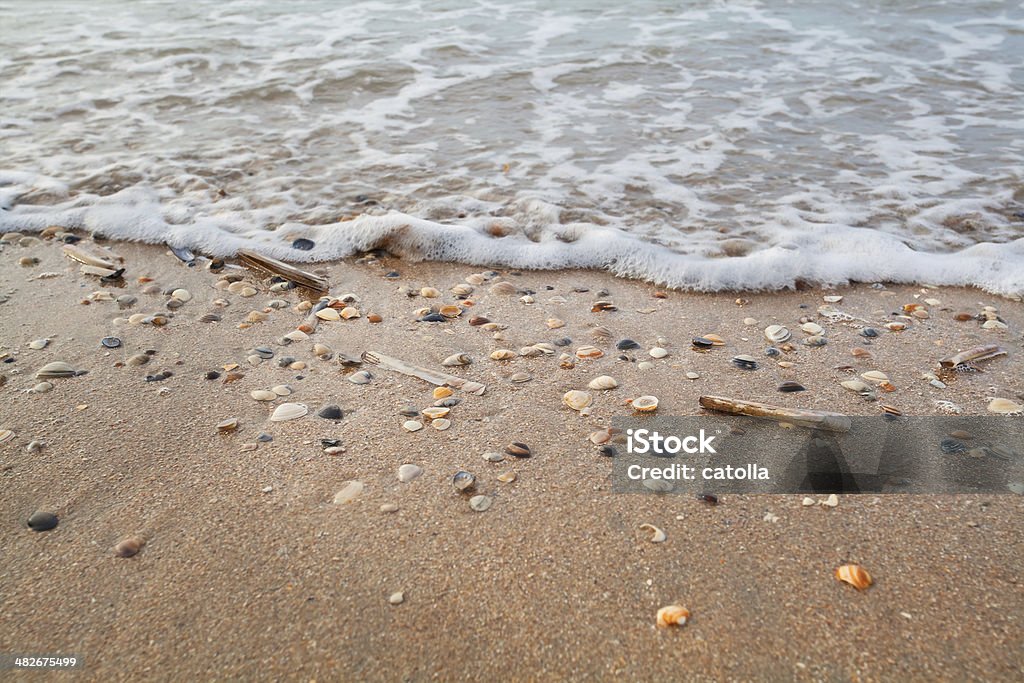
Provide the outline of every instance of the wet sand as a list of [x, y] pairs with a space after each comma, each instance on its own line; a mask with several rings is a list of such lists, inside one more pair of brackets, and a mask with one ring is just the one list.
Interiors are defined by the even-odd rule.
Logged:
[[[274, 342], [302, 322], [299, 291], [273, 293], [247, 270], [260, 293], [248, 299], [216, 289], [217, 274], [183, 265], [163, 248], [115, 243], [127, 266], [124, 288], [106, 287], [61, 255], [58, 243], [3, 246], [0, 263], [0, 343], [15, 361], [0, 365], [0, 427], [15, 432], [0, 448], [0, 653], [75, 654], [84, 658], [83, 679], [534, 680], [618, 676], [696, 680], [1018, 680], [1024, 664], [1021, 499], [1018, 495], [841, 495], [838, 508], [802, 507], [800, 495], [724, 495], [716, 507], [687, 496], [622, 495], [610, 491], [611, 458], [601, 457], [587, 435], [629, 410], [625, 400], [652, 393], [663, 415], [697, 415], [697, 396], [710, 393], [857, 415], [879, 414], [879, 407], [840, 387], [848, 366], [887, 372], [897, 390], [883, 399], [907, 415], [934, 415], [936, 399], [953, 401], [968, 414], [984, 414], [993, 395], [1022, 401], [1024, 305], [971, 289], [864, 286], [767, 294], [656, 293], [656, 287], [595, 272], [529, 272], [498, 277], [535, 292], [533, 305], [477, 287], [472, 309], [453, 323], [417, 323], [415, 309], [454, 300], [447, 290], [480, 267], [355, 258], [323, 266], [334, 296], [354, 293], [362, 318], [321, 324], [310, 340], [280, 347]], [[370, 349], [435, 369], [450, 354], [466, 351], [475, 362], [450, 372], [488, 385], [482, 397], [459, 392], [448, 431], [404, 431], [400, 407], [432, 405], [431, 384], [376, 367], [366, 386], [346, 381], [350, 368], [312, 356], [314, 341], [353, 357]], [[849, 355], [863, 340], [852, 326], [825, 323], [829, 344], [818, 349], [797, 345], [785, 370], [766, 357], [757, 372], [740, 371], [727, 362], [737, 352], [763, 357], [763, 327], [778, 322], [796, 331], [802, 316], [814, 317], [824, 293], [843, 295], [839, 308], [883, 327], [903, 305], [934, 297], [930, 318], [872, 340], [873, 362]], [[561, 369], [556, 354], [496, 363], [488, 353], [569, 336], [569, 351], [590, 342], [596, 324], [642, 344], [626, 362], [607, 344], [604, 357]], [[1010, 353], [937, 389], [921, 378], [941, 357], [990, 340], [1000, 342]], [[140, 275], [193, 293], [165, 327], [113, 322], [134, 313], [166, 313], [167, 296], [141, 294]], [[617, 378], [619, 388], [596, 394], [592, 415], [582, 416], [561, 405], [561, 395], [602, 373]], [[449, 482], [458, 469], [470, 470], [494, 505], [474, 513]], [[52, 391], [31, 395], [37, 369], [61, 360], [89, 373], [53, 381]], [[876, 583], [863, 593], [832, 578], [834, 568], [849, 561], [867, 567]], [[309, 364], [304, 370], [280, 368], [276, 358], [250, 367], [246, 351], [260, 344]], [[953, 314], [995, 305], [1008, 330], [986, 330]], [[655, 629], [657, 608], [675, 603], [692, 611], [685, 628]], [[533, 458], [490, 463], [480, 457], [515, 440], [531, 445]], [[287, 400], [307, 404], [311, 414], [290, 422], [268, 422], [273, 406]], [[37, 534], [24, 521], [38, 508], [58, 514], [58, 528]], [[350, 479], [365, 483], [364, 493], [348, 505], [331, 504], [335, 493]], [[276, 297], [290, 304], [245, 330], [237, 325]], [[709, 332], [725, 338], [725, 349], [695, 354], [689, 340]], [[80, 302], [100, 289], [139, 297], [129, 310], [111, 301]], [[282, 383], [296, 392], [271, 404], [256, 402], [249, 394]], [[119, 559], [111, 548], [129, 535], [147, 541], [139, 555]], [[478, 314], [507, 325], [501, 340], [467, 322]], [[422, 466], [423, 476], [402, 484], [395, 473], [403, 462]], [[335, 423], [314, 415], [325, 404], [341, 405], [346, 417]], [[396, 291], [429, 286], [446, 294], [432, 301]], [[799, 380], [806, 392], [782, 395], [775, 389], [781, 380]], [[145, 349], [157, 352], [144, 367], [122, 365]], [[666, 530], [667, 542], [651, 544], [645, 522]], [[660, 361], [646, 358], [660, 336], [670, 354]], [[326, 455], [320, 439], [340, 439], [345, 452]], [[218, 421], [238, 417], [239, 431], [220, 435]], [[117, 350], [101, 348], [99, 338], [114, 335], [124, 342]], [[591, 312], [598, 299], [614, 301], [617, 311]], [[229, 362], [245, 377], [223, 384]], [[165, 368], [173, 374], [159, 383], [143, 379]], [[46, 349], [29, 349], [28, 341], [50, 336]], [[533, 375], [529, 383], [508, 382], [516, 371]], [[511, 469], [518, 479], [506, 485], [495, 477]], [[274, 439], [245, 451], [262, 431]], [[211, 311], [223, 316], [217, 324], [198, 321]], [[547, 329], [547, 318], [564, 319], [565, 328]], [[17, 265], [25, 255], [41, 261], [31, 268]], [[388, 604], [395, 591], [405, 592], [403, 604]], [[39, 678], [20, 671], [11, 680]]]

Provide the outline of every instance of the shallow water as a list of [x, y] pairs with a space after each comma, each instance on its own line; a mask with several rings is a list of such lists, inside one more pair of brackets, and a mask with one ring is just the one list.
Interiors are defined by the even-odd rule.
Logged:
[[[605, 267], [619, 273], [697, 289], [786, 287], [801, 279], [822, 283], [883, 280], [976, 285], [1003, 294], [1024, 293], [1024, 4], [995, 2], [686, 3], [528, 2], [271, 2], [265, 0], [127, 3], [69, 0], [49, 3], [0, 2], [0, 204], [0, 229], [37, 229], [53, 224], [89, 228], [117, 237], [172, 242], [222, 256], [245, 244], [291, 260], [322, 260], [377, 245], [408, 256], [520, 267]], [[318, 242], [311, 252], [288, 247], [300, 235]]]

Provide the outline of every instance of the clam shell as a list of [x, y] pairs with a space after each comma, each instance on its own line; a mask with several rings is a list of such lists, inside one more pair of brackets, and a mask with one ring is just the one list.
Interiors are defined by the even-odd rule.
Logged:
[[483, 512], [490, 508], [493, 502], [491, 497], [483, 495], [477, 495], [470, 498], [469, 505], [471, 509], [477, 512]]
[[284, 335], [284, 338], [294, 342], [300, 341], [304, 341], [309, 339], [309, 335], [301, 330], [296, 329]]
[[517, 476], [514, 471], [506, 471], [495, 478], [502, 483], [510, 483], [516, 480]]
[[318, 319], [329, 321], [337, 321], [341, 320], [341, 315], [339, 311], [333, 308], [327, 307], [316, 312], [315, 315]]
[[545, 354], [542, 350], [532, 346], [520, 348], [519, 354], [524, 357], [535, 357], [540, 356]]
[[503, 360], [509, 360], [514, 358], [517, 356], [516, 352], [508, 349], [498, 349], [491, 353], [490, 356], [491, 359], [500, 361]]
[[574, 354], [581, 359], [595, 359], [603, 356], [604, 352], [596, 347], [590, 345], [579, 347]]
[[420, 290], [420, 295], [426, 298], [436, 298], [441, 296], [441, 292], [437, 289], [433, 287], [425, 287]]
[[1024, 412], [1024, 406], [1006, 398], [992, 398], [987, 407], [988, 411], [997, 414], [1014, 414]]
[[451, 425], [451, 421], [445, 418], [440, 418], [431, 420], [431, 425], [435, 430], [442, 431], [449, 429]]
[[347, 306], [341, 310], [340, 317], [347, 320], [361, 317], [361, 312], [356, 307]]
[[269, 401], [276, 400], [279, 396], [275, 392], [266, 390], [255, 390], [250, 392], [250, 396], [257, 401]]
[[409, 483], [422, 475], [423, 469], [417, 465], [413, 464], [404, 464], [399, 467], [397, 474], [398, 479], [403, 483]]
[[801, 330], [809, 335], [822, 335], [824, 332], [824, 328], [816, 323], [812, 322], [808, 322], [801, 325]]
[[764, 337], [773, 343], [781, 343], [787, 341], [791, 336], [790, 331], [785, 327], [781, 325], [769, 325], [764, 331]]
[[14, 437], [15, 433], [11, 430], [5, 429], [0, 429], [0, 443], [6, 442], [10, 440]]
[[668, 355], [668, 351], [666, 349], [659, 347], [653, 347], [649, 352], [649, 354], [652, 358], [659, 359], [666, 357]]
[[275, 395], [280, 396], [286, 396], [292, 394], [292, 390], [289, 386], [285, 385], [278, 385], [271, 388], [271, 390]]
[[565, 405], [574, 410], [578, 411], [589, 406], [592, 402], [592, 396], [586, 392], [575, 390], [570, 390], [564, 394], [562, 400]]
[[466, 278], [464, 278], [466, 282], [472, 285], [480, 285], [487, 281], [488, 278], [484, 275], [479, 273], [469, 274]]
[[690, 616], [690, 612], [684, 607], [677, 605], [670, 605], [659, 609], [657, 613], [656, 624], [658, 628], [667, 628], [673, 626], [684, 626]]
[[667, 536], [663, 530], [651, 524], [644, 524], [639, 527], [641, 531], [651, 531], [653, 535], [652, 534], [651, 543], [661, 543], [667, 540]]
[[612, 376], [602, 375], [591, 380], [588, 384], [588, 388], [595, 390], [608, 390], [616, 388], [618, 385], [617, 381]]
[[308, 413], [308, 408], [306, 405], [297, 403], [285, 403], [278, 406], [271, 415], [270, 420], [276, 422], [287, 421], [303, 417]]
[[878, 371], [870, 371], [862, 373], [861, 377], [865, 380], [874, 384], [883, 384], [889, 382], [889, 378], [885, 373]]
[[454, 305], [444, 305], [439, 308], [438, 312], [442, 315], [449, 318], [453, 318], [458, 317], [462, 314], [463, 310], [460, 306]]
[[405, 430], [411, 432], [415, 432], [421, 430], [423, 426], [422, 422], [415, 420], [407, 420], [402, 425]]
[[454, 354], [448, 357], [441, 362], [441, 365], [447, 367], [452, 367], [469, 365], [472, 361], [471, 357], [467, 354], [463, 353], [457, 353], [459, 354]]
[[543, 342], [532, 345], [534, 349], [535, 348], [546, 354], [555, 354], [556, 347], [552, 344]]
[[872, 585], [873, 581], [871, 577], [863, 567], [855, 564], [841, 565], [836, 569], [834, 574], [836, 579], [849, 584], [860, 590], [864, 590]]
[[182, 302], [189, 302], [192, 298], [192, 294], [188, 290], [179, 288], [172, 291], [170, 297]]
[[474, 286], [467, 284], [457, 284], [449, 290], [456, 296], [469, 296], [474, 290]]
[[513, 295], [517, 293], [518, 289], [514, 284], [507, 282], [498, 282], [491, 286], [488, 290], [490, 294], [497, 295]]
[[607, 341], [613, 337], [613, 332], [606, 327], [602, 326], [598, 326], [592, 330], [592, 334], [594, 338], [600, 341]]
[[555, 318], [551, 318], [546, 321], [546, 326], [550, 329], [557, 329], [565, 326], [565, 322], [559, 319]]
[[36, 378], [41, 379], [47, 378], [68, 377], [74, 376], [77, 372], [72, 366], [65, 362], [57, 361], [43, 366], [36, 374]]
[[43, 381], [38, 383], [28, 390], [29, 393], [39, 394], [48, 392], [53, 388], [53, 384], [48, 382]]
[[841, 386], [850, 391], [858, 393], [862, 393], [871, 391], [871, 387], [864, 382], [856, 379], [852, 379], [841, 382]]
[[524, 383], [532, 380], [532, 376], [530, 374], [523, 372], [518, 372], [509, 377], [509, 381], [513, 383]]
[[360, 495], [363, 491], [365, 487], [363, 483], [359, 481], [348, 481], [338, 492], [333, 499], [333, 504], [342, 504], [349, 503]]
[[44, 338], [38, 339], [28, 342], [28, 348], [35, 350], [40, 350], [45, 348], [49, 343], [49, 339]]
[[651, 412], [657, 409], [659, 402], [655, 396], [645, 395], [634, 399], [631, 403], [633, 409], [638, 412]]
[[432, 420], [445, 417], [450, 413], [450, 408], [446, 407], [442, 407], [429, 407], [422, 410], [421, 413], [425, 416]]
[[372, 375], [367, 371], [358, 371], [348, 376], [348, 381], [354, 384], [361, 385], [368, 384], [372, 379]]
[[454, 488], [460, 492], [470, 490], [475, 486], [476, 480], [475, 476], [469, 472], [465, 471], [459, 471], [452, 477], [452, 484]]
[[432, 397], [436, 400], [445, 398], [453, 395], [453, 392], [451, 388], [445, 386], [441, 386], [435, 388], [432, 392]]

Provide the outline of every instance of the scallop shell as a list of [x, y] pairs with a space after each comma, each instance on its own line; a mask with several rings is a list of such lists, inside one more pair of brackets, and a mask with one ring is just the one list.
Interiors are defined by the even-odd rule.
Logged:
[[589, 406], [592, 402], [592, 396], [586, 392], [575, 390], [570, 390], [564, 394], [562, 401], [567, 406], [574, 410], [578, 411]]
[[276, 422], [287, 421], [303, 417], [308, 413], [308, 408], [305, 404], [291, 403], [285, 403], [278, 406], [271, 415], [270, 420]]
[[603, 351], [593, 346], [581, 346], [576, 350], [575, 355], [581, 359], [594, 359], [602, 357], [604, 355]]
[[608, 390], [616, 388], [618, 385], [617, 381], [612, 376], [603, 375], [595, 378], [588, 383], [588, 387], [593, 390]]
[[490, 356], [491, 359], [500, 361], [503, 360], [509, 360], [514, 358], [517, 356], [516, 352], [511, 350], [505, 349], [498, 349], [491, 353]]
[[651, 531], [653, 535], [652, 534], [651, 543], [661, 543], [667, 540], [667, 536], [663, 530], [651, 524], [644, 524], [639, 527], [641, 531]]
[[690, 612], [684, 607], [677, 605], [670, 605], [659, 609], [657, 613], [656, 624], [658, 628], [667, 628], [671, 626], [684, 626], [690, 616]]
[[36, 378], [41, 379], [47, 378], [68, 377], [76, 376], [77, 372], [72, 366], [64, 362], [56, 361], [43, 366], [36, 374]]
[[340, 313], [341, 318], [348, 320], [361, 317], [361, 313], [358, 308], [353, 307], [349, 306], [342, 309]]
[[459, 354], [454, 354], [448, 357], [441, 362], [441, 365], [447, 367], [453, 367], [469, 365], [472, 361], [471, 357], [467, 354], [463, 353], [457, 353]]
[[1000, 414], [1015, 414], [1024, 412], [1024, 406], [1005, 398], [994, 398], [990, 400], [987, 408], [989, 412]]
[[467, 284], [457, 284], [449, 290], [456, 296], [469, 296], [474, 290], [474, 286]]
[[257, 401], [272, 401], [277, 399], [279, 395], [272, 391], [264, 390], [255, 390], [250, 392], [250, 396]]
[[853, 586], [859, 590], [864, 590], [872, 585], [873, 581], [871, 577], [863, 567], [855, 564], [851, 564], [841, 566], [836, 569], [834, 574], [837, 579]]
[[602, 326], [597, 326], [592, 331], [592, 335], [596, 339], [600, 341], [607, 341], [613, 337], [613, 332], [606, 327]]
[[781, 343], [787, 341], [791, 336], [790, 331], [785, 327], [781, 325], [769, 325], [764, 331], [764, 335], [771, 343]]
[[488, 278], [482, 274], [478, 273], [468, 275], [465, 279], [466, 282], [472, 285], [480, 285], [484, 283]]
[[645, 395], [632, 400], [631, 404], [634, 410], [638, 412], [651, 412], [657, 409], [659, 402], [655, 396]]
[[322, 320], [333, 321], [338, 321], [341, 319], [341, 315], [339, 311], [333, 308], [328, 307], [320, 310], [315, 313], [316, 317]]
[[512, 283], [506, 282], [498, 282], [491, 286], [488, 290], [490, 294], [499, 295], [513, 295], [517, 293], [518, 289]]

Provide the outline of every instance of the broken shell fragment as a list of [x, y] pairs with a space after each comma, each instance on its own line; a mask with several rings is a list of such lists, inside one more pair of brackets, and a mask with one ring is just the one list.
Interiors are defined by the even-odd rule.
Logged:
[[441, 362], [441, 366], [452, 367], [469, 365], [472, 361], [471, 357], [467, 354], [463, 353], [457, 353], [459, 354], [454, 354], [448, 357]]
[[764, 335], [771, 343], [781, 343], [787, 341], [791, 336], [790, 331], [785, 327], [781, 325], [769, 325], [764, 331]]
[[490, 359], [499, 361], [508, 360], [515, 358], [518, 354], [514, 351], [507, 349], [498, 349], [490, 354]]
[[469, 491], [475, 487], [476, 479], [474, 475], [466, 471], [459, 471], [452, 477], [452, 484], [455, 489], [460, 492]]
[[604, 355], [603, 351], [593, 346], [583, 346], [577, 349], [575, 353], [576, 357], [583, 359], [594, 359], [599, 358]]
[[849, 584], [860, 590], [864, 590], [872, 585], [873, 581], [871, 577], [863, 567], [855, 564], [851, 564], [841, 566], [836, 569], [834, 574], [836, 579]]
[[356, 307], [347, 306], [340, 311], [340, 317], [346, 320], [357, 318], [361, 317], [361, 312]]
[[278, 398], [278, 394], [272, 391], [264, 390], [255, 390], [250, 393], [250, 396], [257, 401], [270, 401], [274, 400]]
[[574, 410], [579, 411], [588, 406], [592, 403], [592, 396], [586, 392], [576, 390], [572, 390], [565, 393], [562, 400], [565, 405]]
[[657, 613], [656, 624], [658, 628], [667, 628], [673, 626], [684, 626], [690, 616], [690, 612], [684, 607], [677, 605], [670, 605], [659, 609]]
[[616, 380], [610, 376], [602, 375], [595, 378], [588, 383], [588, 387], [593, 390], [608, 390], [616, 388], [618, 384]]
[[638, 412], [652, 412], [657, 409], [659, 402], [657, 398], [649, 395], [645, 395], [632, 400], [631, 404], [633, 409]]
[[363, 483], [359, 481], [348, 481], [338, 493], [333, 498], [333, 504], [343, 504], [351, 502], [362, 493], [365, 487]]
[[297, 403], [284, 403], [277, 407], [271, 415], [269, 420], [277, 422], [287, 421], [303, 417], [308, 413], [308, 408], [306, 405]]
[[664, 531], [651, 524], [644, 524], [639, 527], [641, 531], [651, 531], [653, 534], [651, 540], [652, 543], [662, 543], [668, 538]]
[[988, 411], [997, 414], [1016, 414], [1024, 412], [1024, 406], [1006, 398], [992, 398], [987, 407]]
[[491, 497], [483, 495], [477, 495], [470, 498], [469, 505], [471, 509], [477, 512], [483, 512], [490, 508], [493, 502]]

